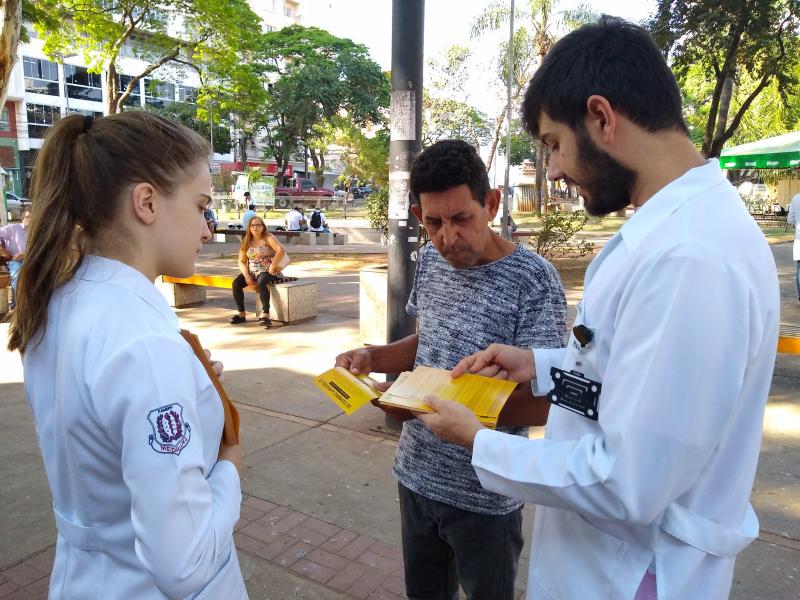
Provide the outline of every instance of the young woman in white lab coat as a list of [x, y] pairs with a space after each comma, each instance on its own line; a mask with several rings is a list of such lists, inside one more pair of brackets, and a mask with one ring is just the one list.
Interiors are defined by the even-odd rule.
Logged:
[[33, 216], [26, 259], [20, 275], [17, 307], [10, 330], [9, 348], [22, 352], [25, 385], [52, 494], [58, 535], [49, 598], [157, 599], [170, 598], [239, 599], [247, 597], [232, 538], [241, 500], [239, 473], [242, 454], [239, 446], [220, 445], [224, 414], [218, 395], [200, 362], [180, 335], [177, 318], [152, 283], [158, 275], [190, 276], [203, 241], [211, 236], [203, 216], [211, 186], [208, 164], [209, 148], [204, 139], [188, 129], [157, 116], [138, 111], [97, 118], [70, 115], [53, 126], [39, 154], [32, 181]]

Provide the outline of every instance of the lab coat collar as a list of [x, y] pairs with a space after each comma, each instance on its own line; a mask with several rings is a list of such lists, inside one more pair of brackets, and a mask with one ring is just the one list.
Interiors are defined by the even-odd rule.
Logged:
[[120, 261], [94, 255], [88, 255], [83, 258], [74, 278], [87, 281], [101, 282], [123, 288], [133, 293], [159, 313], [176, 330], [180, 329], [177, 317], [157, 288], [139, 271]]
[[621, 227], [620, 232], [628, 252], [633, 252], [641, 243], [665, 218], [679, 209], [688, 201], [704, 190], [714, 187], [722, 182], [727, 181], [716, 159], [709, 159], [705, 164], [691, 169], [665, 186], [644, 203], [625, 224]]

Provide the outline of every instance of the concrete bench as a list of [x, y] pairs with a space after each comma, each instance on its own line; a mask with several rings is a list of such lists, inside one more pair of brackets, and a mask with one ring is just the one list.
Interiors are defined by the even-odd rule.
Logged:
[[[286, 245], [342, 245], [347, 244], [347, 234], [334, 232], [328, 233], [322, 232], [300, 231], [269, 231], [280, 240], [285, 241]], [[214, 233], [226, 236], [224, 242], [238, 242], [245, 233], [244, 229], [217, 229]]]
[[[317, 314], [317, 283], [299, 281], [295, 278], [287, 278], [269, 285], [270, 299], [270, 319], [285, 323], [293, 323], [313, 319]], [[207, 299], [206, 288], [232, 289], [233, 277], [219, 276], [196, 274], [187, 278], [178, 278], [163, 276], [155, 283], [172, 307], [180, 308], [203, 302]], [[256, 296], [256, 312], [261, 313], [260, 297]], [[255, 286], [247, 286], [244, 291], [257, 292]]]

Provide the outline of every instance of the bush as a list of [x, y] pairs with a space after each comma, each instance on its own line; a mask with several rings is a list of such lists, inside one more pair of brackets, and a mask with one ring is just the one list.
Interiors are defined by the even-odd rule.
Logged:
[[384, 237], [388, 237], [388, 221], [389, 193], [388, 186], [373, 192], [366, 197], [366, 211], [370, 226], [375, 229], [381, 232]]
[[530, 240], [530, 244], [534, 246], [537, 253], [545, 258], [562, 257], [579, 257], [591, 253], [594, 248], [594, 244], [586, 240], [573, 240], [574, 235], [584, 227], [589, 219], [585, 211], [570, 212], [544, 213], [541, 218], [541, 228], [535, 231]]

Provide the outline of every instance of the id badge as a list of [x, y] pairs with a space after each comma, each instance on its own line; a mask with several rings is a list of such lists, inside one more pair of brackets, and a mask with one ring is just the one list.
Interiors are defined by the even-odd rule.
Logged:
[[576, 324], [571, 333], [568, 343], [566, 359], [564, 363], [565, 369], [551, 368], [551, 378], [554, 386], [548, 393], [548, 399], [551, 403], [581, 415], [592, 420], [598, 421], [598, 402], [602, 384], [586, 376], [582, 370], [585, 354], [594, 349], [594, 332], [583, 324], [583, 316], [582, 303], [578, 302]]

